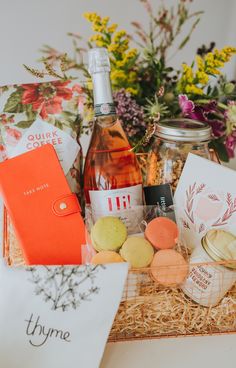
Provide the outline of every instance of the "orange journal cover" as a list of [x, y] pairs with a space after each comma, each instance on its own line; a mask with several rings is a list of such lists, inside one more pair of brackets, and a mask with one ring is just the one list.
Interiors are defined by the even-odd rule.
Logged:
[[72, 193], [65, 177], [55, 151], [52, 145], [48, 144], [8, 160], [4, 162], [0, 163], [0, 192], [11, 219], [19, 242], [23, 250], [24, 256], [28, 264], [45, 264], [49, 265], [76, 264], [81, 264], [81, 245], [85, 243], [85, 228], [83, 220], [80, 213], [80, 206], [78, 201], [76, 195]]

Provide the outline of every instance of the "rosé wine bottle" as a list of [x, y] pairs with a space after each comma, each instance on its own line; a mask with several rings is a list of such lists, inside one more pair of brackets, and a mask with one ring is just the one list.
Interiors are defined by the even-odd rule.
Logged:
[[139, 206], [143, 204], [142, 189], [142, 179], [140, 169], [135, 155], [122, 128], [121, 121], [117, 118], [113, 101], [110, 79], [110, 66], [108, 54], [106, 48], [94, 48], [89, 51], [89, 71], [92, 77], [93, 82], [94, 100], [95, 115], [93, 131], [85, 163], [84, 178], [84, 188], [86, 204], [90, 204], [95, 220], [99, 217], [113, 215], [118, 216], [129, 222], [130, 220], [126, 218], [129, 211], [133, 206]]

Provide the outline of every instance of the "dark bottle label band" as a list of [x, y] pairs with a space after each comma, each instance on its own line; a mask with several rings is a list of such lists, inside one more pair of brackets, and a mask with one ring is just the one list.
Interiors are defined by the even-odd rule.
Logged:
[[172, 192], [170, 184], [160, 184], [162, 185], [147, 186], [142, 189], [144, 189], [145, 201], [147, 206], [154, 206], [158, 205], [159, 207], [159, 216], [162, 216], [167, 217], [173, 220], [174, 221], [176, 221], [175, 216], [175, 214], [173, 206], [173, 199]]
[[106, 103], [102, 104], [98, 104], [94, 106], [94, 110], [95, 114], [96, 117], [101, 116], [111, 115], [115, 115], [116, 113], [115, 107], [114, 103]]
[[144, 190], [146, 205], [155, 205], [159, 204], [161, 208], [166, 208], [173, 205], [173, 198], [170, 184], [163, 184], [159, 185], [149, 186], [144, 187]]

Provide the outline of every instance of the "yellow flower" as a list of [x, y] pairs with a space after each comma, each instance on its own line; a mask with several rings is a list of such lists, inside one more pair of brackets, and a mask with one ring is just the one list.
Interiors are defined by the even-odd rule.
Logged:
[[85, 104], [84, 106], [83, 113], [83, 120], [86, 122], [91, 122], [93, 120], [94, 116], [94, 109], [93, 109], [89, 107]]
[[103, 26], [107, 26], [108, 23], [110, 19], [107, 15], [107, 17], [102, 18], [101, 23]]
[[137, 78], [137, 73], [133, 71], [131, 71], [128, 75], [128, 79], [129, 83], [130, 83], [134, 82]]
[[120, 42], [121, 38], [125, 37], [126, 35], [127, 37], [127, 34], [125, 30], [121, 30], [117, 32], [116, 32], [113, 37], [113, 42], [116, 43]]
[[97, 13], [93, 12], [88, 12], [84, 13], [85, 20], [86, 19], [91, 22], [96, 23], [101, 21], [101, 18]]
[[94, 42], [95, 43], [97, 47], [106, 47], [107, 45], [107, 43], [103, 36], [99, 34], [94, 34], [96, 35], [92, 35], [89, 40], [90, 42]]
[[195, 75], [198, 81], [198, 83], [205, 85], [207, 84], [209, 80], [209, 76], [204, 72], [198, 70], [196, 73], [196, 75]]
[[93, 35], [89, 38], [89, 40], [90, 42], [103, 41], [103, 36], [99, 34], [95, 34]]
[[117, 68], [121, 68], [125, 67], [126, 63], [126, 61], [124, 57], [122, 60], [115, 61], [114, 63]]
[[115, 81], [116, 80], [121, 79], [126, 80], [128, 76], [127, 75], [123, 70], [112, 70], [111, 73], [111, 80]]
[[201, 56], [197, 55], [195, 59], [197, 64], [198, 70], [200, 71], [204, 70], [204, 66], [205, 66], [203, 58]]
[[107, 27], [107, 29], [108, 33], [113, 34], [116, 30], [118, 26], [118, 25], [114, 23], [115, 24], [110, 25], [112, 26]]
[[106, 47], [107, 43], [106, 45], [106, 42], [102, 41], [96, 41], [96, 46], [99, 47]]
[[118, 51], [120, 54], [124, 53], [128, 50], [129, 46], [129, 40], [126, 39], [124, 40], [119, 44], [117, 45], [119, 46]]
[[89, 78], [86, 83], [87, 87], [89, 90], [93, 90], [93, 85], [92, 80], [93, 79]]
[[128, 50], [125, 56], [126, 63], [127, 62], [131, 60], [136, 57], [138, 53], [137, 50], [138, 49], [132, 48], [134, 49], [130, 49], [129, 52]]
[[202, 89], [198, 87], [193, 84], [191, 85], [187, 85], [185, 89], [186, 93], [192, 94], [201, 95], [203, 94], [203, 90]]
[[111, 72], [111, 77], [113, 85], [116, 89], [127, 88], [131, 85], [131, 94], [137, 93], [138, 89], [136, 88], [137, 80], [137, 73], [132, 70], [139, 52], [135, 48], [129, 49], [129, 38], [125, 30], [121, 30], [117, 31], [117, 24], [113, 23], [109, 25], [110, 17], [100, 17], [97, 13], [93, 12], [94, 13], [85, 13], [84, 15], [86, 19], [90, 22], [93, 30], [96, 33], [90, 37], [90, 42], [94, 43], [97, 47], [107, 47], [110, 57], [112, 71]]
[[191, 67], [186, 64], [182, 64], [183, 72], [177, 86], [178, 93], [187, 93], [201, 95], [204, 93], [204, 87], [208, 84], [209, 80], [209, 76], [213, 75], [214, 76], [221, 74], [219, 69], [223, 67], [225, 63], [229, 61], [232, 55], [236, 53], [236, 48], [228, 46], [220, 50], [216, 49], [212, 52], [207, 53], [205, 56], [201, 57], [197, 55], [195, 59], [197, 66], [197, 70], [194, 72], [192, 67]]
[[119, 45], [115, 44], [111, 44], [108, 46], [108, 50], [111, 54], [113, 52], [117, 52], [119, 48]]
[[101, 25], [94, 23], [92, 27], [93, 31], [102, 33], [103, 32], [105, 31], [105, 27]]
[[191, 67], [184, 63], [182, 64], [183, 72], [183, 78], [186, 82], [190, 84], [191, 83], [193, 82], [194, 76], [193, 71]]
[[138, 89], [137, 88], [129, 87], [125, 89], [127, 90], [126, 91], [131, 94], [133, 95], [137, 95], [138, 91]]

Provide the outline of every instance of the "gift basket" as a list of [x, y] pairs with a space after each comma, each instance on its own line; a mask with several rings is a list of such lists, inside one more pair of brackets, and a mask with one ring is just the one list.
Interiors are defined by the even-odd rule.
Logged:
[[[70, 91], [66, 85], [50, 87], [61, 96], [63, 88], [63, 99], [71, 104], [60, 105], [58, 117], [45, 115], [48, 100], [35, 111], [34, 122], [28, 122], [25, 135], [22, 131], [13, 148], [9, 141], [9, 132], [13, 134], [9, 124], [13, 124], [18, 129], [23, 129], [19, 115], [16, 121], [4, 123], [1, 136], [7, 156], [0, 165], [0, 184], [6, 208], [4, 215], [4, 257], [9, 266], [30, 265], [46, 265], [50, 273], [50, 266], [83, 264], [108, 267], [113, 263], [123, 263], [123, 270], [129, 263], [129, 272], [120, 306], [109, 337], [110, 341], [236, 332], [236, 237], [234, 228], [236, 211], [235, 172], [212, 161], [209, 146], [212, 136], [212, 129], [207, 123], [189, 119], [171, 119], [157, 122], [153, 129], [154, 143], [150, 150], [148, 159], [136, 155], [128, 140], [115, 109], [109, 76], [110, 64], [107, 49], [95, 48], [89, 51], [89, 71], [92, 77], [94, 90], [94, 127], [84, 166], [84, 183], [78, 188], [73, 185], [75, 172], [73, 166], [80, 151], [74, 139], [74, 155], [68, 159], [72, 141], [59, 130], [68, 123], [66, 116], [71, 116], [73, 126], [80, 118], [69, 109], [78, 105], [81, 97], [81, 90], [74, 86]], [[34, 86], [14, 86], [21, 101], [19, 105], [24, 116], [37, 109], [35, 104], [26, 99], [29, 89], [44, 90], [45, 84]], [[75, 307], [73, 283], [72, 279], [69, 286], [70, 302]], [[4, 101], [4, 111], [10, 114], [8, 106], [13, 94]], [[86, 204], [83, 222], [83, 204], [81, 200], [82, 188]], [[54, 137], [60, 134], [59, 140], [53, 149]], [[89, 293], [96, 293], [97, 289], [91, 286]], [[81, 293], [80, 298], [88, 299], [88, 295]], [[34, 150], [31, 146], [33, 141], [37, 145]], [[47, 292], [46, 299], [53, 297]], [[61, 148], [61, 141], [67, 144]], [[40, 288], [39, 293], [44, 293], [44, 289]]]

